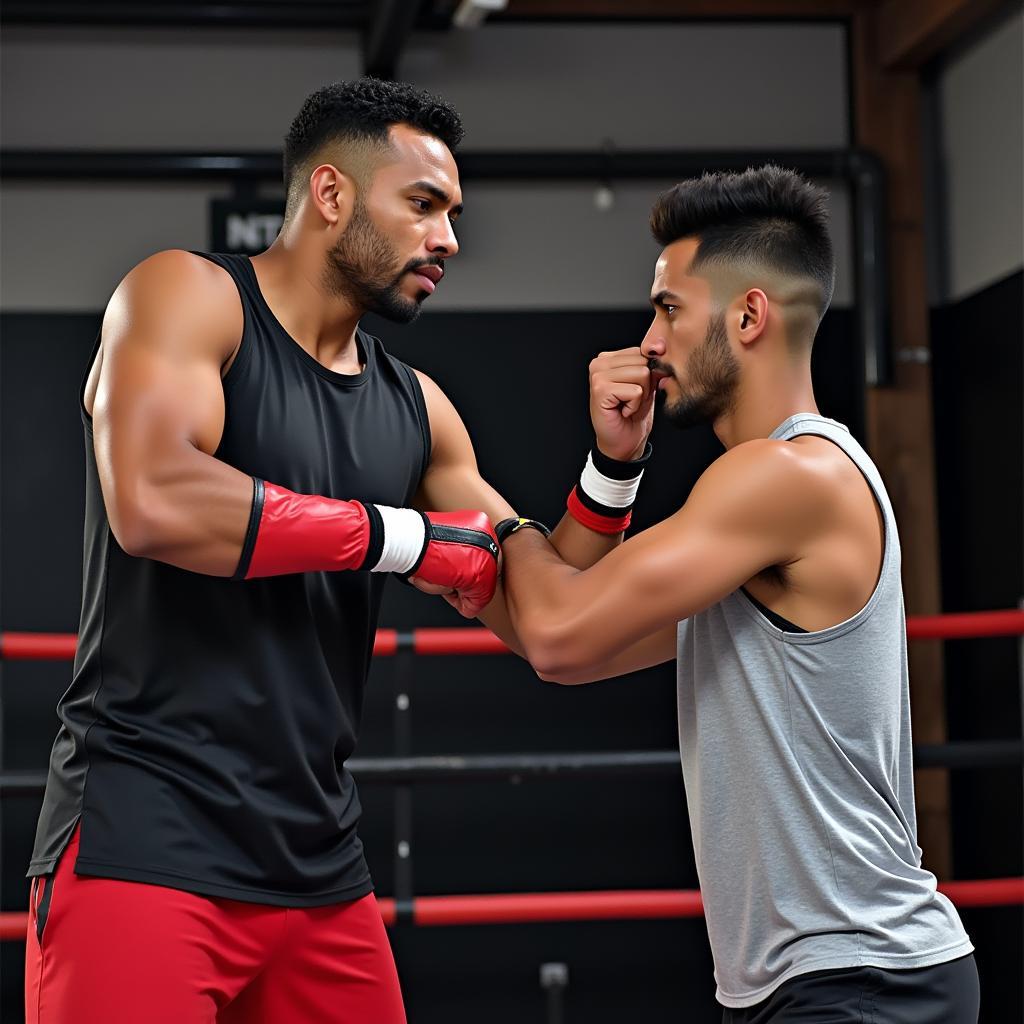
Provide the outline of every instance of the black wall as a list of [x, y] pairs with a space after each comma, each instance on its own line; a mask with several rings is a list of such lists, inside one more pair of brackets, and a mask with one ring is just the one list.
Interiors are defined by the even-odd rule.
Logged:
[[[681, 781], [558, 780], [543, 782], [420, 786], [415, 793], [414, 873], [419, 894], [697, 886]], [[568, 1024], [615, 1022], [717, 1021], [710, 958], [702, 920], [433, 929], [397, 928], [391, 932], [413, 1024], [476, 1022], [495, 1024], [545, 1020], [537, 966], [548, 959], [569, 963]], [[588, 441], [586, 366], [596, 351], [637, 343], [648, 323], [646, 311], [602, 313], [429, 314], [410, 329], [369, 322], [397, 354], [434, 376], [453, 399], [470, 428], [483, 472], [523, 513], [555, 522], [585, 457]], [[82, 462], [77, 390], [100, 317], [8, 314], [0, 318], [0, 384], [3, 480], [0, 496], [0, 626], [5, 630], [73, 631], [77, 628], [81, 550]], [[667, 666], [621, 680], [572, 689], [542, 684], [517, 658], [419, 658], [412, 690], [415, 753], [668, 749], [677, 744], [673, 671]], [[43, 769], [56, 728], [54, 705], [69, 681], [69, 663], [8, 663], [0, 666], [3, 702], [2, 769]], [[661, 423], [655, 433], [656, 453], [635, 513], [639, 529], [675, 510], [719, 447], [709, 431], [676, 432]], [[859, 368], [852, 313], [837, 310], [827, 316], [815, 350], [816, 383], [821, 410], [861, 431]], [[39, 804], [35, 798], [11, 798], [3, 806], [3, 909], [25, 909], [28, 889], [23, 879]], [[392, 892], [392, 795], [387, 788], [366, 786], [362, 832], [380, 893]], [[372, 672], [359, 756], [385, 755], [392, 752], [393, 661], [381, 659]], [[463, 624], [447, 606], [398, 586], [389, 587], [382, 626]], [[1, 950], [4, 1022], [20, 1019], [22, 947], [6, 942]], [[1005, 810], [978, 817], [981, 836], [989, 836]], [[999, 685], [1013, 690], [1012, 673]], [[982, 607], [1000, 602], [979, 595]], [[975, 789], [989, 780], [971, 777]]]
[[[1020, 316], [1024, 303], [1024, 275], [1019, 272], [969, 297], [932, 313], [933, 388], [937, 482], [939, 497], [943, 605], [946, 612], [1015, 607], [1024, 595], [1024, 347]], [[954, 871], [961, 878], [1020, 876], [1024, 870], [1020, 765], [957, 771], [951, 777]], [[1021, 639], [995, 638], [948, 642], [945, 653], [948, 733], [951, 740], [1007, 739], [1021, 736]], [[977, 947], [983, 997], [983, 1020], [1024, 1020], [1021, 974], [1024, 909], [1017, 907], [964, 911], [963, 920]]]

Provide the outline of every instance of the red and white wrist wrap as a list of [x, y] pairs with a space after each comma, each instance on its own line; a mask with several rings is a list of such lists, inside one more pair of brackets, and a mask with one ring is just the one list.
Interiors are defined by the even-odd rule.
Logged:
[[567, 508], [571, 516], [583, 525], [597, 532], [610, 535], [622, 532], [629, 526], [633, 506], [645, 466], [652, 453], [652, 447], [649, 441], [640, 459], [626, 462], [613, 459], [603, 454], [595, 447], [591, 450], [579, 481], [568, 497]]

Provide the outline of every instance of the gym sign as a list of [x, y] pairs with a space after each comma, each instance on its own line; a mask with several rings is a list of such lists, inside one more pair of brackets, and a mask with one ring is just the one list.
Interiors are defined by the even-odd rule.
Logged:
[[250, 200], [222, 199], [213, 199], [210, 206], [211, 228], [211, 251], [223, 253], [242, 253], [254, 255], [263, 251], [276, 239], [283, 221], [283, 201], [254, 199]]

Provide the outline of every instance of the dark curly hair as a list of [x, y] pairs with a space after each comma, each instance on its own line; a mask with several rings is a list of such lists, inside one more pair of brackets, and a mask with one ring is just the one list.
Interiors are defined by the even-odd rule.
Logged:
[[291, 125], [284, 141], [284, 185], [290, 196], [295, 172], [328, 141], [360, 141], [386, 145], [390, 126], [403, 123], [437, 138], [453, 152], [465, 136], [462, 121], [455, 109], [442, 99], [408, 84], [365, 77], [357, 80], [333, 83], [322, 87], [307, 97]]
[[834, 283], [834, 255], [829, 229], [825, 190], [808, 182], [796, 172], [769, 164], [739, 173], [718, 172], [683, 181], [659, 196], [651, 212], [651, 228], [655, 238], [663, 247], [688, 236], [700, 240], [691, 270], [714, 264], [748, 264], [811, 279], [818, 285], [821, 297], [819, 315], [825, 311], [831, 299]]

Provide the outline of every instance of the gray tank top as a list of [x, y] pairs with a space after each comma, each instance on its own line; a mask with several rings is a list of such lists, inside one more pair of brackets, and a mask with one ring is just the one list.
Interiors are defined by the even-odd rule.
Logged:
[[936, 877], [922, 868], [916, 828], [905, 624], [900, 572], [900, 547], [892, 508], [876, 467], [844, 425], [819, 416], [803, 413], [787, 419], [771, 436], [785, 441], [807, 433], [827, 438], [847, 454], [870, 484], [884, 517], [885, 541], [881, 578], [865, 607], [848, 620], [821, 631], [795, 634], [775, 627], [740, 590], [678, 625], [678, 701], [681, 753], [687, 801], [720, 1002], [732, 1008], [754, 1005], [791, 977], [812, 971], [869, 965], [893, 969], [930, 966], [968, 954], [973, 948], [950, 901], [936, 891]]

